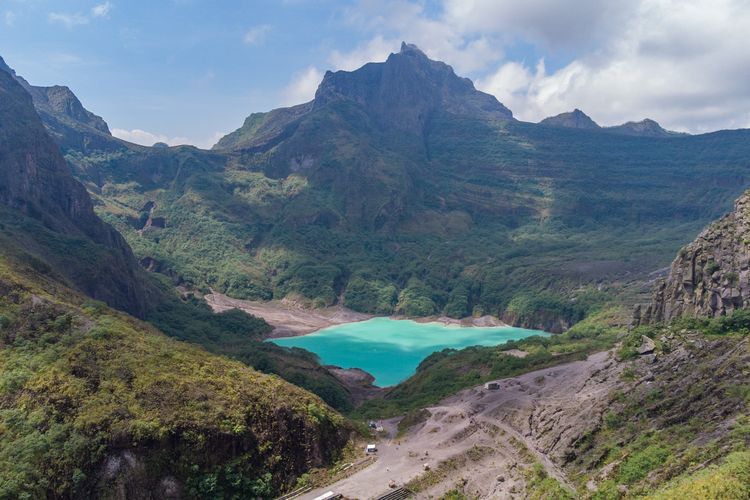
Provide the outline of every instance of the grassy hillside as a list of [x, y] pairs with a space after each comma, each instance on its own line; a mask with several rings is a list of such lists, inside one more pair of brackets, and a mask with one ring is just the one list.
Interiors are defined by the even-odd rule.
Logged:
[[[128, 496], [162, 498], [176, 494], [186, 497], [228, 497], [242, 493], [265, 497], [291, 485], [308, 467], [325, 464], [335, 458], [347, 439], [346, 422], [318, 398], [273, 376], [263, 375], [238, 362], [212, 355], [199, 348], [169, 338], [149, 325], [86, 298], [29, 264], [3, 254], [0, 258], [0, 456], [0, 498]], [[2, 237], [2, 249], [10, 243]]]

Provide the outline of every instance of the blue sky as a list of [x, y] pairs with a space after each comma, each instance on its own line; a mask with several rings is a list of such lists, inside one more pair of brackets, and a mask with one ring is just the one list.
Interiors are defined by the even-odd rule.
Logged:
[[104, 117], [116, 134], [146, 144], [154, 140], [210, 146], [218, 136], [237, 128], [249, 113], [308, 100], [326, 69], [353, 69], [370, 60], [382, 60], [404, 40], [418, 44], [431, 57], [447, 61], [462, 75], [471, 77], [481, 89], [494, 94], [520, 118], [534, 121], [578, 106], [604, 125], [651, 117], [674, 129], [696, 132], [725, 128], [747, 127], [750, 122], [748, 54], [742, 34], [750, 29], [750, 15], [741, 0], [611, 0], [530, 0], [523, 2], [504, 0], [281, 0], [277, 1], [141, 0], [0, 0], [0, 53], [17, 72], [36, 85], [68, 84], [90, 110]]

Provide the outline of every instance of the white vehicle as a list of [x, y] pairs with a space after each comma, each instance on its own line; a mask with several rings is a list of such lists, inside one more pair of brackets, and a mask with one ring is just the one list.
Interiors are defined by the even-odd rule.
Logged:
[[334, 493], [333, 491], [329, 491], [319, 496], [312, 500], [336, 500], [341, 498], [343, 496], [340, 494]]
[[377, 451], [377, 446], [374, 444], [368, 444], [366, 447], [366, 453], [376, 453]]

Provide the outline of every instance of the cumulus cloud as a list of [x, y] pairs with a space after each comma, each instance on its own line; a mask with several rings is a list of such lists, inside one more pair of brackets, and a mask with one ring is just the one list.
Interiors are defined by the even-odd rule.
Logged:
[[430, 16], [422, 3], [411, 0], [388, 0], [382, 1], [364, 0], [348, 11], [344, 17], [343, 21], [365, 33], [372, 33], [371, 39], [350, 51], [342, 52], [333, 51], [328, 61], [334, 65], [334, 69], [348, 69], [366, 62], [363, 57], [370, 56], [382, 61], [391, 51], [398, 51], [401, 40], [416, 44], [430, 57], [448, 62], [460, 73], [472, 72], [483, 69], [489, 64], [499, 61], [503, 55], [503, 50], [497, 33], [483, 33], [463, 31], [460, 26], [441, 17]]
[[747, 93], [747, 86], [750, 81], [750, 60], [744, 35], [750, 28], [750, 12], [741, 7], [741, 2], [733, 0], [676, 2], [665, 0], [644, 0], [640, 4], [634, 21], [599, 50], [584, 54], [557, 71], [548, 74], [541, 63], [534, 69], [508, 61], [487, 77], [478, 81], [478, 87], [505, 99], [519, 117], [535, 121], [549, 115], [579, 107], [604, 124], [613, 124], [649, 116], [674, 129], [700, 132], [722, 128], [747, 127], [750, 123], [750, 97]]
[[351, 71], [356, 69], [368, 62], [375, 62], [384, 61], [388, 56], [398, 45], [399, 41], [395, 39], [386, 39], [381, 35], [374, 36], [374, 38], [350, 51], [340, 51], [336, 49], [332, 51], [329, 57], [329, 61], [333, 68], [347, 71]]
[[58, 13], [52, 12], [48, 14], [48, 22], [56, 24], [60, 24], [66, 28], [71, 29], [77, 26], [81, 25], [88, 24], [89, 20], [86, 16], [79, 14], [74, 14]]
[[265, 39], [272, 28], [270, 25], [259, 25], [251, 28], [244, 34], [243, 40], [245, 44], [255, 46], [262, 45]]
[[107, 17], [112, 9], [113, 5], [109, 0], [105, 2], [100, 4], [95, 5], [91, 10], [91, 15], [94, 17]]
[[323, 72], [312, 66], [294, 75], [288, 85], [282, 90], [281, 97], [282, 105], [286, 106], [299, 104], [310, 101], [314, 96], [318, 86], [323, 77]]
[[[533, 121], [578, 107], [604, 125], [651, 117], [669, 128], [694, 132], [750, 126], [750, 58], [745, 35], [750, 29], [750, 11], [745, 0], [541, 0], [442, 0], [430, 9], [420, 0], [362, 0], [347, 11], [343, 20], [367, 35], [366, 41], [348, 51], [331, 51], [328, 62], [336, 69], [353, 69], [369, 60], [382, 60], [404, 40], [415, 43], [431, 57], [451, 64], [459, 74], [474, 75], [477, 87], [497, 96], [518, 118]], [[518, 45], [534, 46], [535, 50], [568, 62], [549, 70], [544, 60], [507, 59], [506, 53]]]

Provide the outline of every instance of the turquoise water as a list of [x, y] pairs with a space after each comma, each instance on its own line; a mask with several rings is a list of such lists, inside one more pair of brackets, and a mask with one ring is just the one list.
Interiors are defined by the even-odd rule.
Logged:
[[421, 361], [432, 353], [447, 348], [459, 349], [475, 345], [490, 346], [535, 335], [549, 335], [541, 331], [510, 327], [463, 327], [455, 325], [446, 326], [440, 323], [427, 323], [378, 317], [366, 321], [333, 326], [305, 336], [271, 339], [270, 341], [284, 347], [299, 347], [317, 354], [323, 364], [339, 366], [343, 368], [361, 368], [374, 376], [376, 385], [383, 387], [397, 384], [412, 375]]

